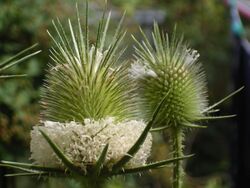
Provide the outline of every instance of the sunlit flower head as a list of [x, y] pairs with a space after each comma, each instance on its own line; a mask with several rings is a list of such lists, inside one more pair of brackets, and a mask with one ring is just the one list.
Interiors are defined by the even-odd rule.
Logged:
[[[98, 121], [87, 119], [84, 120], [84, 125], [73, 121], [68, 123], [63, 123], [47, 121], [42, 122], [43, 126], [35, 126], [31, 133], [31, 159], [37, 164], [46, 166], [64, 168], [63, 165], [39, 131], [39, 129], [44, 131], [62, 150], [64, 153], [75, 165], [85, 169], [87, 165], [95, 164], [102, 151], [106, 144], [109, 144], [109, 148], [107, 154], [104, 165], [110, 168], [122, 157], [127, 154], [127, 151], [132, 147], [139, 137], [146, 126], [143, 121], [137, 121], [133, 120], [120, 122], [116, 122], [114, 118], [109, 117]], [[140, 149], [132, 159], [127, 163], [125, 167], [137, 167], [145, 164], [150, 154], [152, 142], [152, 136], [149, 134]]]

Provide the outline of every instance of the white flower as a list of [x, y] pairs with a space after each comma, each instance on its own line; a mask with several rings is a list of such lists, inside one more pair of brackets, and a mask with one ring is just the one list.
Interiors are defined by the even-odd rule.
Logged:
[[133, 79], [138, 79], [143, 77], [146, 76], [156, 77], [157, 76], [155, 72], [152, 70], [148, 68], [144, 65], [141, 64], [137, 62], [136, 62], [132, 64], [130, 69], [129, 70], [130, 74]]
[[[137, 121], [133, 120], [120, 122], [115, 122], [114, 118], [109, 117], [98, 121], [85, 119], [84, 124], [76, 123], [77, 122], [63, 123], [47, 121], [43, 122], [43, 126], [35, 126], [31, 132], [31, 158], [34, 162], [36, 164], [53, 167], [64, 168], [62, 164], [41, 134], [40, 135], [39, 129], [47, 133], [50, 138], [57, 144], [68, 158], [76, 165], [80, 167], [84, 170], [86, 169], [86, 164], [95, 164], [103, 149], [108, 142], [109, 146], [107, 154], [104, 164], [106, 167], [110, 168], [122, 157], [127, 154], [126, 152], [132, 147], [139, 137], [146, 126], [143, 121]], [[134, 157], [127, 163], [125, 167], [134, 167], [144, 165], [150, 154], [152, 143], [152, 137], [150, 132], [144, 143]]]
[[189, 49], [187, 49], [186, 52], [187, 52], [187, 56], [186, 63], [189, 64], [194, 62], [198, 59], [200, 55], [197, 50]]

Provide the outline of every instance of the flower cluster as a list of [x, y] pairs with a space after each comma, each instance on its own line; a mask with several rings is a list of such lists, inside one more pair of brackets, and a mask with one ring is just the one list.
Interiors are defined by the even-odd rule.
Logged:
[[[42, 122], [43, 126], [34, 126], [31, 132], [31, 159], [33, 159], [35, 164], [52, 167], [64, 168], [64, 166], [41, 134], [39, 130], [43, 130], [61, 149], [66, 156], [77, 166], [85, 170], [87, 165], [92, 165], [96, 163], [102, 151], [106, 144], [109, 144], [109, 146], [104, 165], [110, 168], [118, 161], [122, 158], [133, 145], [142, 133], [146, 125], [143, 121], [137, 121], [133, 120], [120, 122], [116, 122], [114, 118], [109, 117], [96, 121], [85, 118], [84, 125], [76, 122], [63, 123], [47, 121]], [[129, 168], [136, 167], [146, 164], [146, 161], [150, 153], [152, 142], [152, 136], [149, 134], [140, 149], [132, 159], [124, 166]]]

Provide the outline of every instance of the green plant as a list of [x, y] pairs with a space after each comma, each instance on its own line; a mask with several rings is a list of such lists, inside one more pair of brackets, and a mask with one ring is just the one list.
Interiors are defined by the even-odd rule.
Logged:
[[[120, 58], [124, 51], [120, 44], [125, 34], [122, 24], [122, 18], [111, 40], [106, 40], [110, 19], [110, 14], [106, 17], [105, 11], [100, 21], [95, 42], [91, 43], [89, 37], [88, 10], [88, 3], [86, 9], [84, 31], [81, 22], [77, 7], [77, 27], [73, 29], [73, 24], [68, 19], [68, 30], [65, 30], [60, 21], [53, 22], [56, 36], [49, 33], [55, 45], [51, 49], [51, 58], [53, 62], [49, 67], [43, 91], [41, 104], [43, 108], [40, 126], [34, 126], [31, 132], [31, 157], [35, 164], [18, 163], [7, 161], [1, 161], [0, 165], [23, 171], [22, 173], [8, 174], [8, 176], [66, 177], [76, 179], [85, 186], [94, 187], [101, 187], [104, 181], [113, 176], [144, 172], [148, 170], [166, 167], [167, 164], [174, 163], [173, 172], [173, 188], [180, 188], [182, 184], [182, 178], [184, 174], [182, 167], [182, 160], [193, 155], [184, 156], [183, 151], [183, 142], [185, 138], [185, 130], [205, 127], [199, 125], [202, 120], [217, 119], [234, 117], [234, 115], [224, 116], [212, 116], [211, 114], [217, 111], [215, 107], [241, 90], [242, 88], [238, 90], [211, 106], [207, 105], [206, 87], [203, 73], [198, 60], [198, 53], [188, 48], [186, 44], [174, 37], [170, 41], [167, 34], [162, 34], [155, 23], [152, 46], [143, 32], [144, 41], [140, 42], [135, 39], [137, 44], [136, 53], [136, 61], [129, 70], [127, 62], [121, 62]], [[172, 141], [173, 158], [148, 164], [146, 161], [149, 155], [152, 142], [151, 132], [156, 132], [170, 129]], [[140, 107], [137, 111], [137, 103]]]
[[[156, 125], [158, 126], [151, 131], [163, 131], [167, 129], [171, 132], [171, 143], [173, 156], [178, 158], [183, 156], [183, 152], [185, 136], [185, 132], [190, 129], [201, 128], [205, 128], [205, 126], [201, 126], [200, 123], [207, 120], [229, 118], [233, 117], [236, 115], [218, 116], [210, 115], [219, 110], [214, 108], [216, 107], [230, 97], [239, 92], [242, 88], [234, 92], [220, 101], [210, 106], [207, 105], [207, 90], [205, 80], [205, 76], [201, 68], [201, 65], [198, 60], [199, 55], [196, 51], [189, 48], [183, 41], [183, 39], [177, 39], [174, 33], [170, 40], [168, 34], [161, 33], [157, 24], [154, 24], [154, 31], [152, 35], [153, 45], [151, 44], [141, 29], [141, 32], [145, 40], [141, 42], [134, 38], [137, 44], [136, 51], [136, 59], [130, 70], [132, 76], [137, 84], [139, 110], [143, 119], [149, 120], [148, 119], [163, 96], [166, 96], [166, 101], [156, 120]], [[184, 171], [182, 167], [182, 161], [174, 161], [173, 172], [173, 188], [178, 188], [182, 187], [182, 179], [184, 175]]]
[[117, 28], [113, 38], [110, 42], [106, 41], [106, 36], [110, 20], [110, 14], [106, 17], [105, 11], [100, 21], [95, 44], [89, 43], [88, 14], [88, 4], [86, 4], [85, 26], [83, 31], [79, 14], [77, 8], [77, 25], [76, 29], [73, 28], [70, 20], [68, 22], [69, 30], [65, 30], [59, 20], [54, 26], [58, 40], [48, 32], [54, 42], [55, 46], [51, 48], [51, 58], [54, 63], [50, 65], [43, 90], [42, 103], [43, 111], [41, 119], [41, 126], [34, 126], [31, 135], [31, 156], [35, 164], [18, 163], [7, 161], [1, 161], [1, 166], [8, 167], [23, 171], [23, 173], [11, 174], [6, 176], [68, 177], [76, 179], [85, 186], [94, 187], [101, 187], [103, 182], [109, 177], [134, 173], [140, 173], [152, 169], [162, 168], [171, 163], [177, 160], [181, 160], [191, 156], [183, 156], [147, 164], [146, 161], [150, 154], [150, 150], [152, 143], [152, 137], [150, 132], [160, 110], [164, 104], [166, 97], [163, 96], [161, 101], [159, 102], [147, 124], [142, 121], [134, 120], [136, 114], [134, 111], [134, 91], [128, 71], [128, 64], [124, 62], [120, 62], [120, 57], [125, 50], [120, 48], [120, 44], [125, 34], [122, 28], [122, 18]]

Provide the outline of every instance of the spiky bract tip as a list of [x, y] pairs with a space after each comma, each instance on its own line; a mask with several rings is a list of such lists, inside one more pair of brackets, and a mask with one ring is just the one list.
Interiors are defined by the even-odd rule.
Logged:
[[149, 40], [142, 31], [145, 40], [141, 43], [135, 39], [137, 43], [136, 52], [136, 59], [131, 68], [131, 74], [133, 79], [137, 80], [137, 87], [139, 91], [139, 104], [143, 112], [143, 118], [146, 119], [152, 114], [154, 108], [165, 95], [167, 95], [165, 105], [160, 114], [157, 123], [172, 126], [181, 126], [185, 124], [191, 123], [203, 116], [202, 112], [207, 105], [206, 86], [204, 75], [198, 60], [199, 54], [194, 50], [189, 49], [182, 39], [178, 41], [175, 36], [169, 40], [168, 34], [164, 35], [160, 32], [158, 26], [155, 24], [152, 36], [153, 40], [153, 45], [151, 45]]

